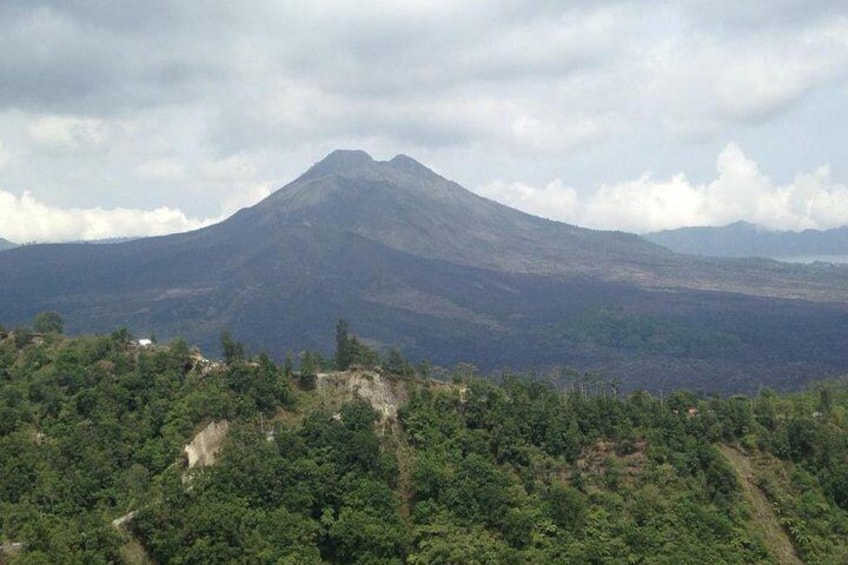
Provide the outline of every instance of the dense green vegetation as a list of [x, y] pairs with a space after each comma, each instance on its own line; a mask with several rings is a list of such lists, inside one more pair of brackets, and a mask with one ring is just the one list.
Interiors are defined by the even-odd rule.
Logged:
[[[227, 363], [208, 362], [181, 341], [140, 348], [127, 332], [70, 339], [59, 334], [55, 318], [47, 316], [47, 332], [0, 331], [0, 544], [24, 544], [5, 559], [13, 563], [214, 562], [283, 563], [771, 563], [794, 555], [810, 564], [848, 561], [848, 387], [844, 381], [827, 382], [800, 393], [780, 396], [766, 389], [753, 397], [704, 397], [681, 391], [661, 399], [642, 392], [620, 396], [614, 384], [590, 375], [560, 372], [548, 377], [503, 375], [498, 385], [475, 377], [467, 366], [440, 382], [418, 375], [395, 349], [380, 358], [339, 325], [334, 358], [308, 353], [279, 367], [264, 355], [252, 356], [226, 332], [221, 339]], [[206, 423], [225, 419], [231, 424], [215, 465], [188, 469], [181, 450]], [[330, 378], [340, 383], [355, 377], [406, 400], [394, 411], [393, 401], [325, 386]], [[315, 374], [337, 362], [355, 373]], [[111, 521], [134, 512], [121, 526]], [[782, 548], [769, 535], [786, 541]]]
[[72, 561], [90, 563], [117, 560], [121, 539], [109, 521], [149, 500], [151, 489], [174, 464], [198, 423], [219, 418], [248, 420], [290, 404], [291, 396], [276, 367], [265, 357], [212, 370], [180, 340], [156, 349], [139, 349], [124, 330], [107, 336], [67, 339], [56, 333], [39, 335], [19, 329], [13, 333], [0, 332], [0, 448], [0, 509], [4, 541], [25, 540], [27, 549], [23, 562]]

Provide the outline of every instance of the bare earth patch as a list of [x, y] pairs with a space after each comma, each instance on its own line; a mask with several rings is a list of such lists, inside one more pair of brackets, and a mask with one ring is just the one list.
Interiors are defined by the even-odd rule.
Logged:
[[781, 526], [779, 520], [766, 496], [755, 482], [755, 472], [748, 457], [734, 448], [727, 445], [720, 445], [719, 448], [721, 452], [735, 470], [740, 480], [745, 498], [752, 509], [754, 521], [760, 528], [767, 546], [781, 564], [802, 564], [788, 536]]

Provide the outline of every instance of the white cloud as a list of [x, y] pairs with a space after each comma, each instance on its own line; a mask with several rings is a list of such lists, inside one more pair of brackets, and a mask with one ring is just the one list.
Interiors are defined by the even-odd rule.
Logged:
[[565, 185], [559, 180], [555, 180], [540, 188], [536, 188], [520, 182], [509, 183], [501, 181], [497, 181], [478, 189], [478, 193], [488, 198], [501, 202], [525, 212], [543, 217], [554, 219], [575, 218], [578, 208], [578, 197], [575, 189]]
[[480, 194], [533, 214], [597, 229], [618, 229], [640, 233], [686, 226], [723, 225], [744, 219], [766, 228], [786, 230], [827, 229], [848, 224], [848, 186], [832, 181], [828, 166], [823, 166], [811, 173], [799, 173], [791, 182], [781, 185], [774, 182], [761, 172], [756, 162], [747, 157], [738, 145], [730, 142], [717, 157], [717, 177], [709, 183], [694, 184], [681, 173], [666, 179], [654, 179], [648, 172], [634, 180], [602, 185], [589, 195], [581, 195], [558, 179], [537, 189], [521, 183], [496, 182], [479, 188]]
[[613, 185], [602, 185], [591, 198], [581, 204], [578, 223], [583, 226], [605, 229], [619, 229], [627, 231], [642, 231], [682, 225], [701, 225], [708, 222], [703, 210], [705, 197], [697, 188], [690, 185], [683, 175], [676, 175], [670, 179], [657, 181], [651, 178], [650, 174], [645, 174], [638, 179]]
[[[90, 240], [118, 237], [138, 237], [162, 235], [193, 230], [220, 222], [241, 208], [253, 205], [272, 194], [271, 184], [255, 181], [256, 165], [252, 159], [242, 156], [233, 156], [215, 161], [211, 161], [192, 169], [178, 159], [168, 158], [154, 159], [141, 164], [135, 169], [139, 175], [151, 181], [182, 180], [193, 177], [199, 187], [215, 187], [216, 196], [220, 197], [220, 214], [214, 217], [199, 218], [189, 216], [177, 207], [159, 206], [148, 209], [119, 207], [112, 208], [94, 207], [60, 207], [43, 202], [29, 190], [18, 196], [0, 188], [0, 237], [17, 242], [52, 242]], [[0, 158], [4, 155], [0, 146]]]
[[100, 208], [80, 208], [62, 209], [50, 206], [38, 200], [28, 192], [19, 197], [0, 189], [0, 237], [17, 242], [51, 242], [104, 239], [114, 237], [151, 236], [193, 230], [215, 222], [220, 219], [199, 219], [187, 217], [182, 211], [164, 206], [149, 210], [118, 208], [108, 210]]

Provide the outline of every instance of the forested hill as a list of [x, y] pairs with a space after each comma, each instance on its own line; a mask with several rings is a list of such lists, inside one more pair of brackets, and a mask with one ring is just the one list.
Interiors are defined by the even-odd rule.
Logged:
[[800, 232], [771, 230], [764, 229], [750, 223], [742, 221], [719, 227], [688, 227], [645, 234], [643, 238], [679, 253], [719, 257], [760, 257], [783, 258], [822, 257], [832, 256], [841, 257], [848, 255], [848, 226], [824, 230], [808, 229]]
[[[339, 325], [333, 360], [309, 352], [278, 367], [266, 355], [251, 356], [228, 333], [221, 336], [225, 362], [210, 362], [183, 341], [150, 345], [133, 340], [125, 329], [109, 335], [65, 338], [55, 328], [40, 333], [0, 331], [0, 562], [17, 563], [734, 563], [843, 563], [848, 561], [848, 388], [845, 381], [826, 382], [800, 393], [781, 396], [764, 389], [755, 397], [704, 398], [683, 391], [658, 397], [639, 392], [624, 396], [602, 378], [565, 372], [542, 376], [504, 376], [500, 385], [478, 379], [469, 365], [448, 373], [410, 366], [396, 350], [381, 358]], [[203, 429], [218, 430], [207, 441], [201, 462], [190, 468], [182, 449]]]

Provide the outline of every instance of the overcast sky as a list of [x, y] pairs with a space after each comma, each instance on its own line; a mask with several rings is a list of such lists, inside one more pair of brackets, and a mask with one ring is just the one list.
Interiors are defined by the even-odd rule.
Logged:
[[204, 1], [1, 0], [0, 13], [0, 236], [17, 242], [89, 239], [181, 231], [217, 221], [271, 193], [336, 148], [362, 148], [379, 160], [406, 153], [475, 192], [535, 214], [588, 227], [642, 232], [688, 225], [720, 225], [743, 219], [774, 229], [830, 228], [848, 223], [848, 8], [843, 0], [686, 0], [663, 2], [565, 0], [445, 1]]

